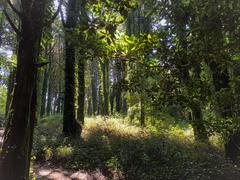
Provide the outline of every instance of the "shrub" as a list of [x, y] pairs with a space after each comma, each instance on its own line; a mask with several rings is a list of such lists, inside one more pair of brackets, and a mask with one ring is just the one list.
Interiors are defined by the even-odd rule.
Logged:
[[86, 118], [85, 125], [82, 135], [82, 139], [78, 140], [73, 140], [68, 138], [64, 138], [61, 134], [61, 121], [55, 119], [51, 119], [49, 124], [47, 117], [42, 125], [40, 122], [35, 133], [33, 153], [37, 161], [42, 160], [48, 160], [56, 165], [60, 165], [66, 168], [87, 170], [88, 171], [99, 169], [110, 179], [139, 179], [143, 180], [160, 179], [168, 180], [177, 179], [207, 179], [219, 174], [229, 168], [239, 170], [223, 158], [223, 152], [216, 147], [203, 144], [196, 144], [193, 140], [193, 134], [190, 127], [184, 130], [177, 126], [165, 126], [163, 122], [156, 127], [147, 128], [143, 129], [139, 127], [127, 124], [121, 119], [109, 118], [105, 121], [100, 117], [96, 118]]

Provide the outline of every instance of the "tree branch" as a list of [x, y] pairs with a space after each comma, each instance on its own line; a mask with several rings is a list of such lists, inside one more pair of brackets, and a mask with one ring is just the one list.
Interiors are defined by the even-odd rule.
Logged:
[[7, 19], [9, 23], [15, 32], [18, 36], [21, 36], [21, 32], [20, 31], [14, 24], [7, 12], [5, 8], [4, 8], [3, 12]]
[[15, 8], [13, 4], [12, 5], [11, 0], [7, 0], [7, 2], [11, 8], [19, 17], [21, 19], [23, 14]]
[[50, 63], [48, 62], [42, 62], [34, 64], [38, 67], [36, 68], [40, 68]]
[[49, 25], [54, 22], [54, 21], [58, 15], [61, 10], [61, 7], [63, 3], [63, 0], [60, 0], [59, 3], [58, 7], [56, 11], [53, 15], [51, 19], [49, 21], [48, 20], [46, 24]]
[[63, 1], [64, 0], [60, 0], [58, 7], [56, 11], [51, 19], [52, 23], [58, 15], [61, 9], [61, 8]]
[[65, 22], [62, 10], [61, 6], [60, 9], [61, 20], [64, 28], [66, 26], [66, 22]]
[[50, 48], [47, 52], [46, 54], [49, 55], [51, 52], [52, 54], [52, 52], [55, 47], [57, 43], [56, 41]]

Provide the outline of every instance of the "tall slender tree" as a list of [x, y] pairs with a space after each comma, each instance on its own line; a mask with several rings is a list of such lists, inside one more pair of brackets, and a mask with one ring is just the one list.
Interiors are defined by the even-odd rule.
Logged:
[[104, 59], [102, 63], [101, 61], [102, 78], [103, 95], [103, 115], [109, 115], [109, 61], [106, 59]]

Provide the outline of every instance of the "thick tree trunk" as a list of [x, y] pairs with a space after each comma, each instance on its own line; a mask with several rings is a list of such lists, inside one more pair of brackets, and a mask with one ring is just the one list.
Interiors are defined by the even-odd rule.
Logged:
[[75, 69], [75, 49], [72, 45], [67, 42], [66, 43], [66, 52], [65, 71], [65, 91], [64, 104], [63, 123], [63, 133], [67, 136], [71, 135], [74, 136], [76, 135], [76, 131], [77, 125], [75, 114], [75, 97], [76, 93], [75, 88], [75, 73], [74, 75]]
[[191, 106], [191, 123], [193, 128], [195, 140], [201, 142], [208, 142], [208, 137], [206, 129], [203, 122], [202, 116], [202, 112], [200, 107], [198, 107], [200, 106], [196, 104]]
[[69, 0], [67, 6], [67, 12], [66, 16], [67, 18], [65, 28], [65, 82], [64, 103], [63, 124], [63, 132], [65, 136], [75, 136], [75, 137], [79, 136], [80, 128], [79, 124], [77, 123], [75, 111], [75, 100], [76, 92], [75, 87], [76, 89], [75, 76], [75, 63], [76, 49], [75, 44], [74, 33], [77, 23], [77, 9], [76, 9], [78, 1], [74, 0]]
[[30, 6], [28, 1], [22, 1], [22, 7], [24, 11], [25, 15], [22, 20], [21, 27], [21, 37], [19, 41], [18, 52], [17, 66], [16, 73], [16, 82], [14, 90], [13, 100], [11, 106], [11, 110], [8, 121], [7, 126], [5, 130], [4, 136], [4, 140], [1, 153], [0, 166], [0, 179], [7, 180], [24, 180], [28, 179], [30, 155], [29, 150], [32, 144], [31, 134], [33, 133], [33, 128], [30, 127], [34, 120], [30, 117], [34, 110], [30, 107], [32, 107], [33, 100], [34, 88], [36, 84], [37, 66], [37, 58], [39, 49], [39, 45], [42, 31], [42, 26], [43, 14], [46, 2], [43, 0], [35, 0]]

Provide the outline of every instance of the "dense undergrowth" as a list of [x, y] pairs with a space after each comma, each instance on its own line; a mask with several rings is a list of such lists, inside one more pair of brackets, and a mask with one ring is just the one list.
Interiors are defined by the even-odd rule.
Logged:
[[[213, 145], [207, 145], [194, 143], [191, 128], [182, 129], [177, 126], [168, 126], [167, 130], [165, 126], [142, 128], [129, 124], [118, 118], [87, 118], [81, 139], [73, 140], [66, 138], [61, 135], [61, 116], [52, 116], [40, 120], [35, 132], [35, 139], [33, 147], [33, 161], [40, 163], [47, 160], [54, 165], [60, 165], [67, 169], [80, 169], [88, 171], [92, 171], [98, 169], [102, 171], [104, 175], [110, 179], [134, 179], [139, 180], [144, 179], [148, 180], [155, 179], [173, 180], [200, 179], [217, 179], [224, 173], [230, 169], [237, 171], [239, 170], [237, 165], [233, 165], [231, 162], [224, 159], [221, 146]], [[221, 144], [215, 139], [213, 139], [214, 144]]]

